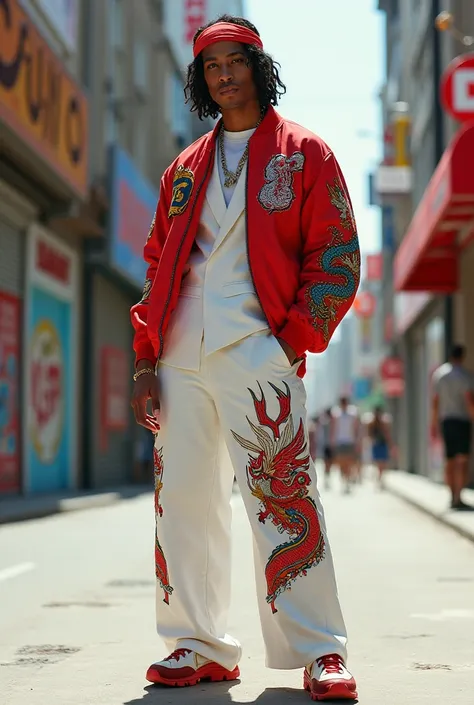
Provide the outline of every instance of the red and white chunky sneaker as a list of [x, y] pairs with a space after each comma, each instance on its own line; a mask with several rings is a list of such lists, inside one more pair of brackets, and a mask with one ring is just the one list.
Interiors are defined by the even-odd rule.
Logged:
[[174, 687], [193, 686], [204, 680], [213, 682], [230, 681], [238, 679], [240, 675], [238, 665], [231, 671], [216, 663], [211, 661], [188, 649], [177, 649], [165, 659], [150, 666], [145, 677], [151, 683]]
[[336, 654], [320, 657], [309, 667], [305, 668], [304, 679], [304, 687], [310, 694], [313, 701], [325, 701], [356, 700], [358, 696], [356, 683], [353, 677], [346, 667], [342, 658]]

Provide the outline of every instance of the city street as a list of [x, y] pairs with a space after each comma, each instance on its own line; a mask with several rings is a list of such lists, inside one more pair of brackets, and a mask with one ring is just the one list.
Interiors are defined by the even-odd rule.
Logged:
[[[113, 506], [0, 527], [0, 689], [4, 705], [146, 705], [255, 703], [259, 705], [277, 705], [311, 702], [301, 688], [300, 672], [274, 672], [265, 669], [254, 594], [250, 535], [240, 496], [234, 495], [235, 536], [233, 605], [229, 630], [240, 638], [245, 647], [241, 682], [172, 690], [148, 687], [143, 677], [148, 664], [166, 655], [154, 632], [153, 500], [151, 495], [125, 500]], [[474, 680], [474, 545], [388, 494], [380, 493], [369, 482], [346, 498], [336, 487], [324, 495], [343, 604], [351, 637], [350, 665], [360, 683], [360, 705], [425, 705], [433, 703], [464, 705], [471, 703]]]

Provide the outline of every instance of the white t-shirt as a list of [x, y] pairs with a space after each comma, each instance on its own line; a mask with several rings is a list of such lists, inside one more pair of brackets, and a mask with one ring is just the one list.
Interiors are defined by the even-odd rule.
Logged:
[[[227, 169], [235, 173], [237, 169], [239, 161], [243, 154], [250, 138], [254, 133], [256, 128], [239, 132], [232, 132], [224, 131], [224, 145]], [[222, 166], [220, 150], [218, 148], [217, 154], [219, 173], [223, 193], [226, 204], [228, 206], [235, 190], [235, 185], [229, 188], [224, 186], [224, 174]]]
[[340, 407], [334, 411], [333, 416], [335, 427], [335, 443], [338, 445], [351, 445], [357, 443], [358, 417], [357, 409], [350, 405], [344, 412]]

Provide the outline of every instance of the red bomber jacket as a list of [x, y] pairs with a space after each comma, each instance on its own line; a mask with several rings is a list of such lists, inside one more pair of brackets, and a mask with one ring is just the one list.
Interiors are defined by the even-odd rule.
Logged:
[[[308, 351], [315, 353], [325, 350], [336, 328], [350, 308], [358, 288], [360, 275], [360, 251], [352, 207], [343, 176], [334, 155], [323, 141], [308, 130], [283, 118], [271, 106], [249, 142], [246, 193], [247, 247], [250, 270], [256, 292], [273, 334], [287, 342], [300, 358]], [[142, 298], [131, 310], [136, 360], [145, 359], [156, 362], [161, 356], [170, 316], [176, 305], [182, 281], [186, 274], [186, 266], [196, 235], [207, 188], [213, 169], [219, 122], [214, 129], [184, 150], [163, 175], [158, 204], [144, 250], [145, 260], [149, 265]], [[300, 365], [298, 375], [304, 376], [305, 365]]]

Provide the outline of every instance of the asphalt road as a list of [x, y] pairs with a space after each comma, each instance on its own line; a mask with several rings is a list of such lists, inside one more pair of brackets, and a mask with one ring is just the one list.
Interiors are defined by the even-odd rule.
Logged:
[[[311, 702], [301, 687], [301, 672], [277, 672], [265, 670], [253, 584], [250, 536], [240, 496], [234, 496], [235, 545], [233, 605], [229, 630], [239, 637], [245, 646], [241, 682], [229, 685], [216, 684], [176, 690], [148, 687], [143, 677], [147, 666], [165, 655], [154, 629], [153, 528], [153, 497], [144, 495], [112, 506], [0, 527], [0, 703], [7, 705], [159, 705], [255, 703], [259, 705], [281, 705]], [[350, 632], [350, 666], [359, 681], [361, 705], [472, 705], [474, 688], [474, 545], [367, 483], [347, 498], [336, 489], [323, 493], [344, 610]]]

